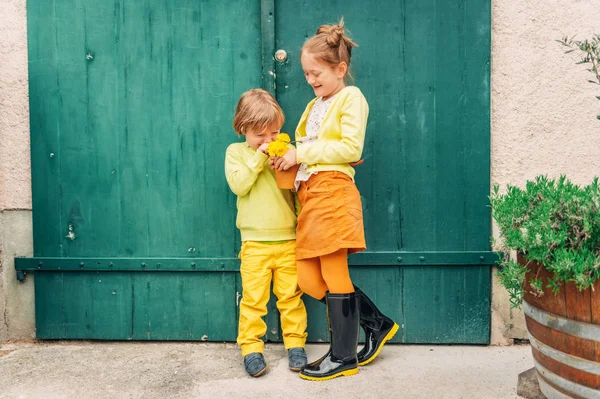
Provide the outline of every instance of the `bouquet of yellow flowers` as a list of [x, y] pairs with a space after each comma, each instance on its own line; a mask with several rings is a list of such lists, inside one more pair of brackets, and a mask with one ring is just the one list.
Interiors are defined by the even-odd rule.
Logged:
[[[289, 148], [288, 146], [291, 142], [289, 135], [285, 133], [279, 133], [276, 139], [268, 144], [267, 152], [271, 156], [281, 157], [285, 155]], [[300, 165], [296, 165], [288, 170], [283, 171], [275, 170], [277, 184], [280, 189], [293, 189], [297, 171]]]
[[285, 133], [279, 133], [276, 139], [268, 144], [268, 148], [267, 151], [270, 156], [277, 156], [279, 157], [284, 156], [288, 149], [288, 145], [291, 141], [289, 135]]

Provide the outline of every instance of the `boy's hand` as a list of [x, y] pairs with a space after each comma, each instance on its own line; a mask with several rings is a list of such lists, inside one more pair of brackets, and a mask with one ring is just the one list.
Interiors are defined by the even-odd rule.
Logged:
[[268, 143], [262, 143], [257, 150], [263, 152], [265, 154], [267, 154], [268, 150]]
[[294, 149], [289, 149], [285, 154], [284, 156], [279, 158], [275, 160], [274, 165], [275, 165], [275, 169], [281, 171], [287, 170], [297, 164], [296, 157], [296, 150]]
[[280, 157], [276, 156], [273, 156], [269, 158], [269, 166], [274, 170], [276, 170], [275, 164]]

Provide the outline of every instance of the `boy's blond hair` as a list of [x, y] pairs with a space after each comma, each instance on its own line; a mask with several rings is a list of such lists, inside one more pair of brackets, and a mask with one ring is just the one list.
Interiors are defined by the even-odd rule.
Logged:
[[252, 89], [243, 93], [238, 102], [233, 122], [233, 127], [237, 134], [241, 136], [250, 130], [261, 132], [270, 127], [276, 125], [279, 129], [283, 125], [285, 120], [284, 113], [274, 97], [268, 91], [261, 89]]

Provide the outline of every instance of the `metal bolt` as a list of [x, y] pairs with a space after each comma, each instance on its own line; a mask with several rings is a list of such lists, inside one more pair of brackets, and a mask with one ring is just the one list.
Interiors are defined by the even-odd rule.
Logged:
[[38, 269], [41, 269], [43, 267], [43, 263], [41, 262], [39, 262], [38, 265]]
[[424, 261], [425, 259], [424, 255], [423, 257], [422, 255], [419, 259], [421, 260], [419, 261]]
[[157, 264], [156, 267], [159, 268], [161, 267], [161, 264]]
[[403, 262], [403, 258], [402, 257], [398, 257], [397, 260], [399, 262]]
[[110, 266], [112, 269], [113, 265], [113, 262], [110, 262], [109, 264], [109, 268]]
[[274, 57], [277, 61], [282, 62], [286, 61], [287, 57], [287, 53], [285, 50], [281, 49], [280, 49], [276, 51]]
[[84, 262], [82, 262], [78, 265], [82, 268], [84, 267]]
[[192, 268], [196, 268], [196, 263], [194, 262], [192, 262], [191, 265]]
[[145, 268], [146, 267], [146, 263], [144, 262], [142, 262], [141, 265], [142, 268]]
[[480, 260], [483, 261], [485, 259], [484, 256], [480, 256]]

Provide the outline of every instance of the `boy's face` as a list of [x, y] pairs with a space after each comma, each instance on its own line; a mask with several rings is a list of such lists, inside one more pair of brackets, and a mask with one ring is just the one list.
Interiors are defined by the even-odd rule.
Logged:
[[263, 131], [255, 131], [250, 129], [245, 133], [246, 142], [252, 149], [257, 150], [261, 145], [265, 143], [269, 143], [275, 140], [280, 131], [280, 127], [275, 125], [269, 127]]

